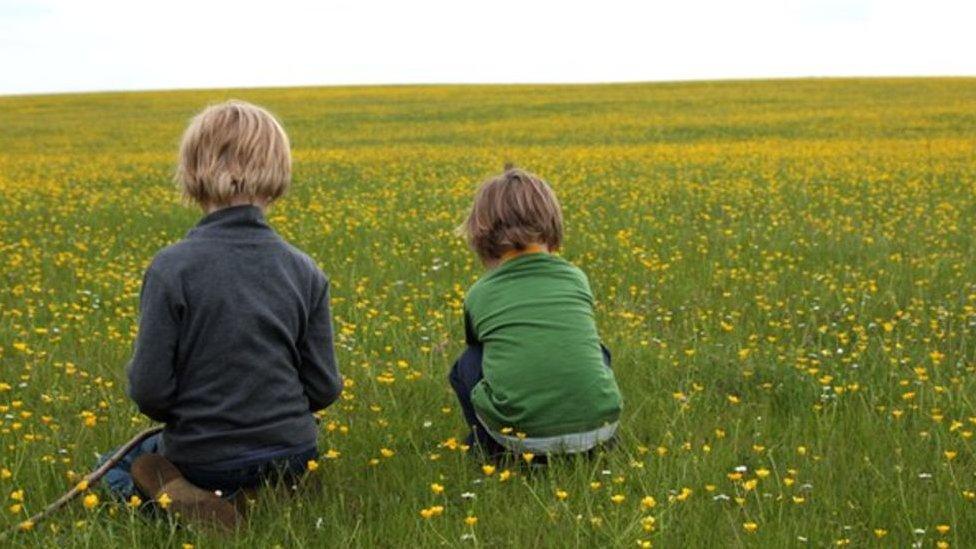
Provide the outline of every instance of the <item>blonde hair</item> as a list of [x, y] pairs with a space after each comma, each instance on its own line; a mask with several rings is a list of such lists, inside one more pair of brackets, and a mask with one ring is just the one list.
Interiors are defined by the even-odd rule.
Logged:
[[239, 198], [275, 201], [287, 191], [291, 176], [291, 161], [289, 140], [278, 120], [264, 108], [243, 101], [229, 101], [208, 107], [193, 119], [183, 135], [180, 151], [176, 179], [184, 197], [200, 204], [225, 205]]
[[505, 172], [484, 182], [478, 190], [468, 217], [459, 230], [466, 238], [469, 246], [485, 263], [499, 259], [507, 252], [524, 250], [533, 243], [545, 244], [553, 252], [562, 245], [563, 227], [561, 207], [551, 187], [540, 178], [528, 172], [507, 165]]

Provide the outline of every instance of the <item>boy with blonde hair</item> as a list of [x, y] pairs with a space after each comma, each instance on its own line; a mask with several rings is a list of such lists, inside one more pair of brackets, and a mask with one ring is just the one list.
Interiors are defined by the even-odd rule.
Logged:
[[129, 394], [143, 414], [166, 425], [161, 435], [146, 442], [107, 477], [110, 487], [124, 496], [133, 494], [133, 483], [145, 497], [168, 501], [166, 506], [186, 518], [213, 521], [230, 528], [239, 521], [234, 507], [219, 495], [230, 496], [241, 489], [252, 489], [272, 478], [300, 475], [316, 456], [317, 425], [313, 413], [336, 401], [343, 387], [334, 356], [328, 280], [312, 259], [283, 240], [265, 221], [264, 210], [288, 190], [291, 172], [289, 141], [277, 119], [264, 109], [244, 102], [232, 101], [207, 108], [193, 119], [182, 139], [177, 179], [185, 197], [199, 205], [205, 216], [183, 239], [156, 254], [145, 274], [140, 299], [140, 323], [133, 356], [128, 366]]
[[461, 228], [470, 246], [489, 270], [469, 290], [464, 303], [465, 334], [468, 348], [452, 368], [449, 379], [456, 392], [467, 423], [472, 430], [468, 440], [490, 455], [511, 452], [544, 456], [587, 452], [614, 437], [623, 403], [610, 366], [610, 354], [600, 341], [593, 314], [594, 299], [585, 273], [553, 253], [561, 247], [563, 226], [560, 204], [550, 186], [533, 174], [509, 167], [503, 174], [487, 181], [479, 188], [469, 215]]

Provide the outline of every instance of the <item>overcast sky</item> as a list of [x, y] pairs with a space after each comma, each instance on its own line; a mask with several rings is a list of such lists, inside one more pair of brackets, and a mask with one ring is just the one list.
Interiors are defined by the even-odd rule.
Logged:
[[591, 82], [795, 76], [890, 75], [976, 75], [976, 0], [647, 0], [641, 1], [455, 0], [274, 0], [265, 2], [190, 0], [0, 0], [0, 94], [57, 91], [345, 84], [465, 82]]

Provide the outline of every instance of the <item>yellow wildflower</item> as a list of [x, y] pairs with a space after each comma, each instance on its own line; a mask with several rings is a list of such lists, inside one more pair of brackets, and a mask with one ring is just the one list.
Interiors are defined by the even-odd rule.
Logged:
[[83, 499], [83, 506], [87, 509], [93, 509], [98, 505], [99, 501], [97, 494], [89, 493]]

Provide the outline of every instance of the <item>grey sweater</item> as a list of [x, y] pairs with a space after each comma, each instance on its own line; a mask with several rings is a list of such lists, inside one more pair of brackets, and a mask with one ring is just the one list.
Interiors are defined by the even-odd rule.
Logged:
[[252, 205], [222, 209], [207, 216], [181, 241], [159, 252], [145, 274], [141, 293], [139, 330], [128, 371], [129, 394], [144, 414], [166, 424], [162, 435], [163, 454], [173, 462], [197, 465], [217, 465], [263, 455], [276, 455], [314, 446], [318, 430], [312, 414], [337, 400], [343, 386], [334, 357], [328, 280], [309, 257], [283, 240], [267, 225], [260, 210]]

